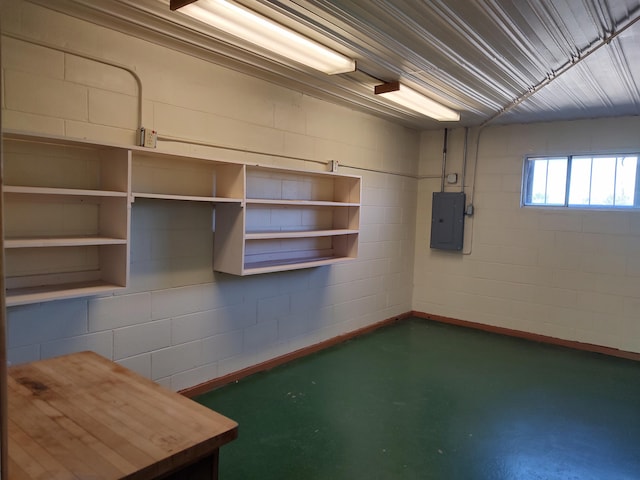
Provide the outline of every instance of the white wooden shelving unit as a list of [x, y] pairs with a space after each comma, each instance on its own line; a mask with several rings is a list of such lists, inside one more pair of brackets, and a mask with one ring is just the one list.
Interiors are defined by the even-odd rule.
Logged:
[[130, 151], [125, 149], [57, 138], [4, 133], [4, 202], [7, 305], [16, 305], [109, 292], [126, 286], [128, 278], [130, 163]]
[[[214, 254], [214, 268], [219, 271], [240, 275], [248, 275], [321, 266], [357, 258], [361, 181], [360, 177], [259, 166], [246, 166], [245, 209], [230, 207], [218, 208], [216, 222], [217, 230]], [[218, 238], [223, 232], [223, 239]]]
[[105, 293], [126, 287], [128, 283], [131, 217], [131, 205], [140, 198], [164, 201], [206, 202], [215, 207], [214, 270], [237, 275], [248, 275], [321, 266], [356, 258], [358, 246], [361, 177], [244, 164], [170, 154], [138, 147], [126, 147], [15, 132], [4, 132], [4, 197], [7, 306]]

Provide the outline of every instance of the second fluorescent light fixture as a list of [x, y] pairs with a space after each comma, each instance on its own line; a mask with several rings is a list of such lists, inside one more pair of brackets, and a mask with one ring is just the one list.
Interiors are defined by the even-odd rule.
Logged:
[[285, 57], [328, 74], [336, 74], [356, 71], [355, 61], [328, 48], [292, 30], [237, 4], [224, 0], [170, 0], [170, 10], [177, 10], [198, 20]]
[[461, 117], [459, 113], [421, 94], [416, 91], [397, 82], [389, 82], [374, 87], [374, 93], [412, 110], [440, 121], [459, 121]]

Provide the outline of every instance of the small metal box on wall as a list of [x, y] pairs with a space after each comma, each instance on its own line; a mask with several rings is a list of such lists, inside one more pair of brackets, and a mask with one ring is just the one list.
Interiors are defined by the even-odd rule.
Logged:
[[462, 250], [463, 246], [464, 219], [465, 205], [465, 194], [462, 192], [433, 192], [431, 234], [430, 247], [435, 249], [450, 250]]

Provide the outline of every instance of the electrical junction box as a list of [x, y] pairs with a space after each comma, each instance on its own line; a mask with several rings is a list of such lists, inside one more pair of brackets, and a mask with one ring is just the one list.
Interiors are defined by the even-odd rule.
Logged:
[[157, 144], [157, 132], [154, 130], [145, 129], [144, 127], [140, 127], [138, 131], [139, 138], [138, 143], [141, 147], [142, 146], [149, 148], [156, 148]]
[[434, 192], [433, 195], [430, 247], [434, 249], [461, 251], [463, 247], [464, 219], [466, 198], [464, 192]]

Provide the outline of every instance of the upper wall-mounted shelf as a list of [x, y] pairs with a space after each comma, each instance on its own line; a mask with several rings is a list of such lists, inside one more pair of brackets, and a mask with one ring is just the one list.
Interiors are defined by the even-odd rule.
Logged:
[[132, 189], [133, 197], [143, 198], [220, 203], [226, 202], [235, 203], [242, 203], [244, 198], [244, 164], [230, 164], [221, 162], [167, 154], [159, 155], [153, 152], [134, 151], [132, 159]]
[[16, 132], [4, 132], [4, 186], [7, 306], [105, 293], [126, 287], [128, 283], [131, 217], [130, 208], [136, 198], [170, 201], [206, 202], [215, 207], [214, 269], [239, 276], [320, 266], [352, 259], [357, 256], [361, 186], [361, 177], [244, 164], [177, 155], [136, 147], [126, 147]]
[[240, 275], [248, 275], [321, 266], [352, 259], [357, 256], [361, 183], [360, 177], [257, 166], [246, 166], [246, 208], [242, 209], [231, 206], [218, 208], [216, 223], [217, 228], [214, 254], [214, 268], [219, 271]]
[[332, 205], [336, 203], [360, 205], [361, 187], [360, 189], [361, 178], [356, 176], [339, 175], [334, 173], [324, 172], [313, 172], [290, 169], [261, 166], [247, 166], [247, 199], [254, 201], [292, 202], [299, 203], [309, 202], [326, 203]]

